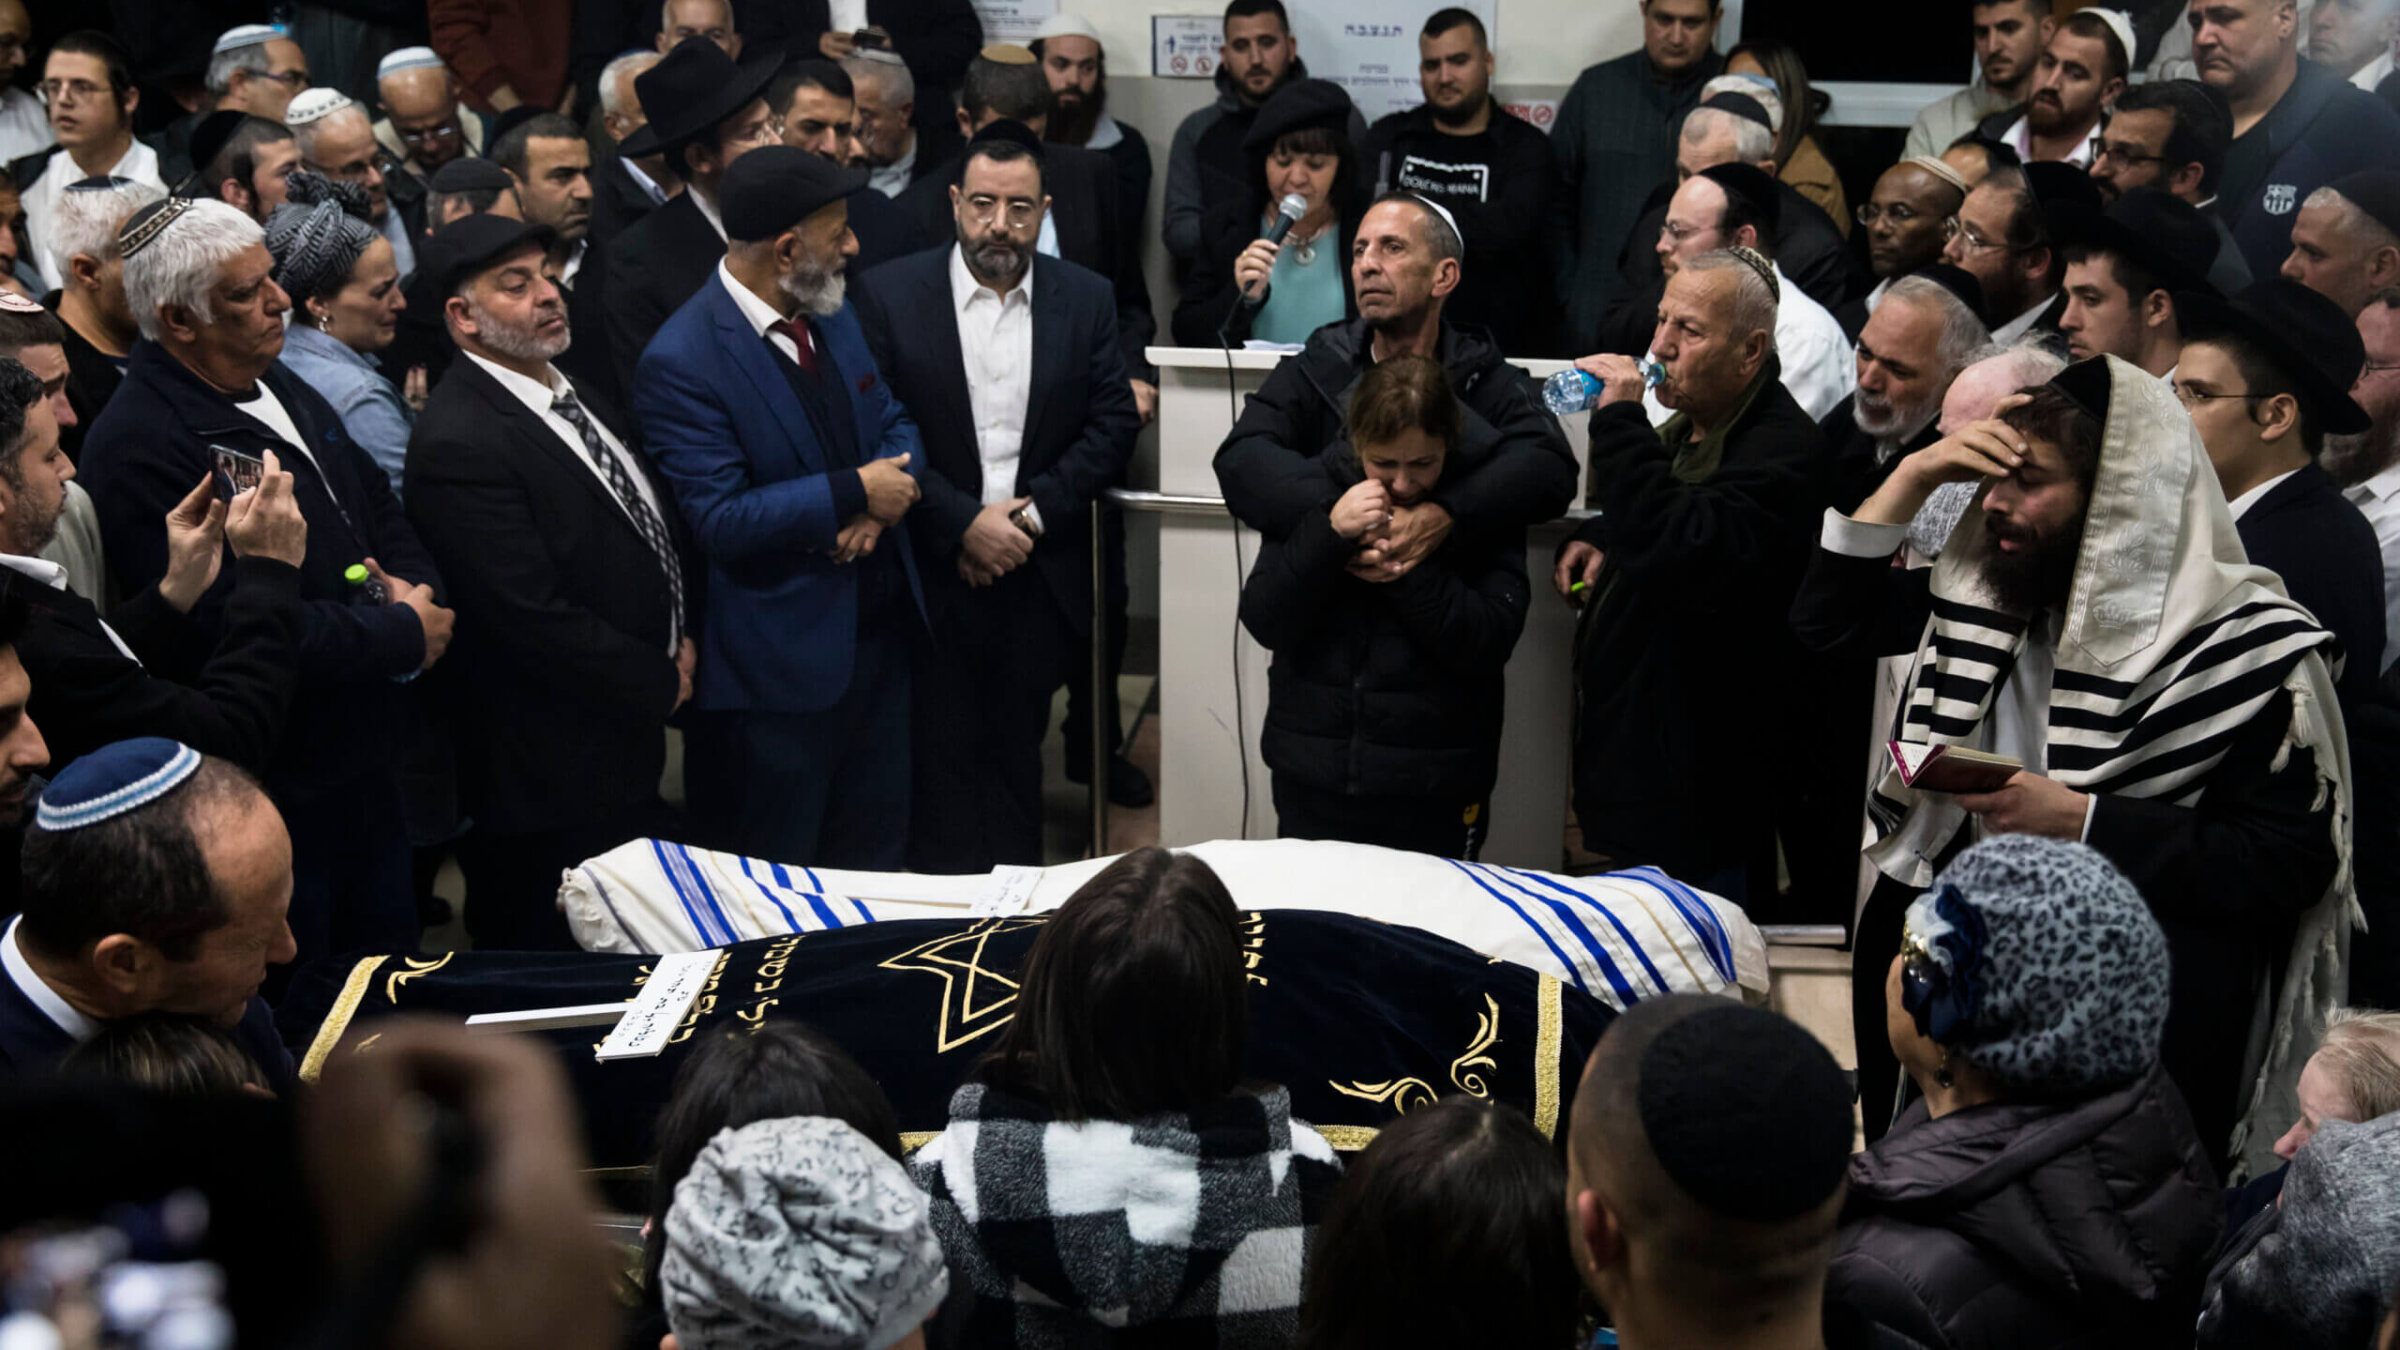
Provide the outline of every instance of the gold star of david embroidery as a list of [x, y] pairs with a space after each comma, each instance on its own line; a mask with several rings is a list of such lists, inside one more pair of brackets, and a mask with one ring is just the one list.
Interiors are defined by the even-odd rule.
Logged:
[[981, 1037], [1008, 1023], [1019, 991], [1018, 982], [983, 964], [987, 941], [996, 936], [1039, 926], [1047, 917], [986, 919], [961, 932], [938, 938], [881, 962], [881, 968], [897, 971], [920, 971], [940, 977], [943, 987], [937, 1029], [936, 1053], [946, 1053]]

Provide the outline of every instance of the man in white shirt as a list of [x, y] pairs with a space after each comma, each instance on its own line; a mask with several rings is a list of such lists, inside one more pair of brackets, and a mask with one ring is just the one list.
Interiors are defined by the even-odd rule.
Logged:
[[854, 130], [863, 161], [856, 166], [868, 169], [870, 186], [888, 197], [896, 197], [944, 156], [922, 154], [924, 137], [914, 124], [915, 86], [905, 64], [894, 53], [876, 50], [858, 53], [842, 61], [841, 67], [852, 79], [854, 95]]
[[45, 62], [43, 86], [51, 131], [60, 148], [32, 168], [17, 166], [27, 232], [43, 282], [54, 290], [63, 284], [63, 273], [52, 246], [52, 221], [61, 197], [70, 185], [95, 176], [129, 179], [165, 191], [155, 152], [132, 136], [132, 116], [139, 102], [124, 49], [105, 34], [85, 29], [58, 39]]
[[44, 105], [35, 95], [17, 86], [17, 75], [26, 62], [32, 30], [30, 18], [22, 0], [0, 0], [0, 165], [10, 164], [53, 143]]
[[916, 419], [926, 449], [925, 499], [913, 519], [928, 606], [945, 659], [921, 671], [918, 696], [917, 819], [909, 860], [916, 871], [964, 872], [1043, 861], [1042, 753], [1053, 697], [1091, 629], [1091, 501], [1122, 478], [1140, 424], [1117, 341], [1114, 294], [1106, 278], [1035, 250], [1046, 209], [1042, 143], [1021, 126], [1001, 120], [971, 140], [952, 196], [954, 246], [893, 261], [866, 274], [860, 316], [879, 366]]
[[2378, 666], [2386, 670], [2400, 660], [2400, 289], [2382, 291], [2360, 314], [2356, 323], [2363, 343], [2364, 361], [2350, 396], [2371, 416], [2371, 427], [2355, 435], [2327, 435], [2319, 461], [2374, 529], [2383, 558], [2387, 641]]
[[2030, 92], [2036, 64], [2054, 29], [2051, 0], [1984, 0], [1969, 7], [1979, 76], [1970, 86], [1921, 110], [1911, 127], [1902, 152], [1903, 158], [1939, 155], [1958, 138], [1974, 133], [1982, 118], [2021, 103]]
[[[1673, 195], [1655, 248], [1663, 274], [1671, 278], [1684, 260], [1738, 244], [1774, 259], [1780, 202], [1774, 179], [1748, 164], [1726, 163], [1693, 174]], [[1851, 394], [1854, 380], [1854, 350], [1831, 314], [1786, 279], [1778, 266], [1776, 273], [1780, 296], [1773, 340], [1782, 383], [1811, 420], [1821, 420]], [[1653, 425], [1661, 425], [1673, 415], [1650, 390], [1643, 397]]]
[[2355, 87], [2373, 94], [2394, 71], [2393, 47], [2400, 38], [2400, 4], [2392, 0], [2317, 0], [2309, 14], [2308, 58], [2347, 78]]
[[1987, 118], [1981, 125], [1982, 134], [2012, 147], [2022, 162], [2061, 161], [2089, 169], [2108, 108], [2124, 90], [2134, 38], [2130, 18], [2115, 10], [2087, 9], [2061, 22], [2046, 44], [2035, 70], [2031, 96], [2023, 106]]

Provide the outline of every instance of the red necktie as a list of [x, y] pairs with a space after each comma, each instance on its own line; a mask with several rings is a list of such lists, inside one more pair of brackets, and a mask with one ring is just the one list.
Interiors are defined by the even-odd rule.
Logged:
[[787, 319], [780, 319], [768, 326], [768, 334], [781, 334], [791, 340], [797, 353], [796, 362], [813, 381], [819, 377], [818, 359], [810, 331], [804, 320], [797, 323]]

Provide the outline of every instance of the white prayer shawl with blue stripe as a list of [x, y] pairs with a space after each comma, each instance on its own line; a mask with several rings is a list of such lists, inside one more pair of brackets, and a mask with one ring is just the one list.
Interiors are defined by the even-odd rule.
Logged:
[[[2081, 792], [2195, 805], [2238, 732], [2284, 692], [2292, 707], [2282, 756], [2301, 746], [2313, 753], [2321, 801], [2330, 801], [2339, 865], [2333, 886], [2302, 917], [2290, 955], [2259, 1015], [2253, 1101], [2232, 1142], [2261, 1156], [2297, 1112], [2296, 1079], [2347, 984], [2349, 931], [2359, 918], [2350, 868], [2350, 774], [2345, 733], [2329, 670], [2333, 638], [2289, 597], [2277, 573], [2248, 564], [2221, 488], [2191, 421], [2167, 384], [2112, 356], [2109, 413], [2064, 624], [2057, 641], [2046, 737], [2046, 775]], [[1906, 679], [1894, 739], [1989, 748], [1994, 697], [2027, 644], [2028, 617], [1999, 610], [1976, 570], [1987, 545], [1980, 492], [1932, 570], [1933, 614]], [[1907, 789], [1887, 760], [1868, 806], [1877, 839], [1866, 855], [1879, 872], [1909, 886], [1930, 886], [1937, 859], [1968, 819], [1951, 795]]]
[[[1762, 998], [1768, 987], [1765, 941], [1739, 908], [1648, 868], [1577, 878], [1341, 843], [1279, 840], [1214, 842], [1183, 850], [1211, 864], [1242, 909], [1324, 909], [1430, 931], [1481, 953], [1554, 975], [1618, 1008], [1666, 992], [1726, 993], [1738, 987]], [[1043, 869], [1001, 869], [987, 877], [829, 871], [701, 850], [656, 840], [638, 839], [567, 872], [560, 899], [578, 941], [590, 951], [661, 953], [707, 949], [754, 938], [817, 931], [897, 918], [958, 918], [972, 912], [1040, 912], [1056, 908], [1113, 859], [1090, 860]], [[1010, 898], [996, 910], [990, 900], [1005, 888]]]

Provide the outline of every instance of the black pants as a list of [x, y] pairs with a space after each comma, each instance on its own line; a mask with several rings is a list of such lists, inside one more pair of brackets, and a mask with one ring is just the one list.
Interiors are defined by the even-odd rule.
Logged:
[[661, 800], [600, 814], [597, 819], [561, 829], [512, 833], [474, 829], [455, 845], [467, 890], [463, 922], [477, 951], [579, 951], [556, 901], [562, 872], [632, 839], [672, 835], [676, 826], [672, 812]]
[[910, 787], [911, 697], [916, 639], [894, 623], [860, 632], [850, 685], [832, 707], [814, 712], [710, 711], [686, 719], [687, 807], [708, 845], [780, 862], [869, 871], [900, 871], [906, 852]]
[[1489, 801], [1464, 802], [1403, 796], [1356, 796], [1326, 792], [1295, 782], [1288, 774], [1272, 775], [1273, 798], [1278, 815], [1280, 837], [1351, 842], [1468, 861], [1475, 860], [1488, 833]]
[[1852, 1006], [1860, 1109], [1864, 1138], [1870, 1145], [1882, 1137], [1892, 1120], [1902, 1073], [1890, 1046], [1887, 1025], [1887, 984], [1889, 967], [1901, 948], [1904, 913], [1921, 892], [1880, 875], [1859, 918], [1853, 938], [1853, 975]]
[[363, 774], [342, 785], [297, 798], [281, 792], [274, 794], [292, 842], [294, 889], [287, 918], [299, 951], [293, 970], [319, 957], [361, 949], [415, 950], [421, 937], [414, 900], [412, 859], [398, 774], [389, 769]]
[[910, 870], [937, 874], [972, 874], [1000, 864], [1041, 865], [1043, 858], [1042, 746], [1066, 654], [1076, 645], [1074, 633], [1042, 577], [1025, 565], [986, 588], [969, 589], [953, 577], [927, 583], [936, 626], [935, 654], [918, 680]]

